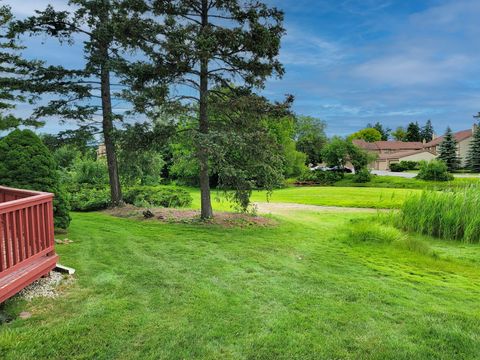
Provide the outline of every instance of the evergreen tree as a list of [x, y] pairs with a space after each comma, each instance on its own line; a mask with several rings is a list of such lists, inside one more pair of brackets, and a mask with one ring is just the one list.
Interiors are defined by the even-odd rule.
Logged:
[[[467, 166], [471, 171], [476, 172], [480, 172], [480, 129], [478, 125], [475, 128], [467, 157]], [[480, 113], [474, 117], [476, 118], [480, 118]]]
[[408, 126], [406, 132], [405, 141], [410, 142], [421, 142], [422, 140], [421, 131], [418, 122], [410, 122]]
[[447, 165], [448, 171], [452, 171], [456, 170], [460, 167], [461, 163], [460, 159], [457, 154], [457, 148], [458, 144], [453, 135], [452, 130], [448, 127], [443, 140], [439, 147], [439, 152], [438, 159], [443, 161]]
[[[54, 116], [63, 120], [75, 120], [83, 126], [94, 123], [95, 114], [101, 113], [102, 121], [102, 134], [105, 145], [111, 194], [111, 203], [115, 206], [123, 203], [118, 168], [114, 134], [116, 121], [122, 120], [122, 114], [114, 113], [112, 99], [119, 98], [122, 91], [122, 84], [112, 84], [111, 79], [113, 74], [120, 78], [124, 75], [124, 69], [128, 67], [125, 50], [117, 39], [117, 30], [122, 24], [123, 11], [119, 1], [109, 0], [96, 1], [88, 0], [70, 0], [71, 11], [56, 11], [50, 4], [44, 11], [37, 11], [37, 14], [15, 24], [12, 31], [18, 34], [27, 33], [37, 35], [46, 35], [58, 39], [62, 44], [74, 45], [76, 40], [81, 39], [86, 62], [84, 67], [72, 70], [59, 66], [50, 66], [31, 74], [29, 86], [40, 94], [52, 94], [55, 99], [37, 108], [34, 113], [35, 118]], [[119, 90], [114, 92], [111, 87], [115, 87]]]
[[373, 128], [377, 130], [381, 135], [381, 140], [386, 141], [389, 139], [392, 129], [388, 128], [384, 128], [382, 124], [380, 122], [376, 122], [376, 123], [372, 125], [371, 123], [367, 124], [366, 128]]
[[431, 120], [428, 120], [425, 125], [422, 129], [421, 134], [422, 140], [425, 140], [427, 143], [433, 140], [434, 130], [432, 125]]
[[[269, 76], [276, 75], [283, 76], [284, 70], [278, 59], [281, 39], [284, 33], [283, 22], [283, 12], [260, 1], [233, 0], [225, 1], [197, 0], [140, 0], [133, 2], [125, 2], [125, 6], [129, 7], [130, 21], [125, 21], [129, 31], [139, 31], [144, 38], [131, 45], [141, 47], [153, 65], [149, 69], [143, 61], [136, 69], [142, 74], [141, 81], [135, 81], [135, 88], [148, 95], [138, 97], [148, 99], [154, 98], [145, 86], [152, 79], [158, 78], [158, 70], [162, 73], [173, 63], [178, 73], [173, 84], [179, 85], [176, 99], [180, 101], [191, 110], [191, 114], [197, 117], [197, 128], [192, 133], [196, 147], [196, 155], [199, 165], [199, 178], [201, 194], [201, 217], [205, 219], [213, 216], [209, 178], [211, 171], [210, 164], [217, 135], [211, 131], [211, 125], [209, 108], [213, 102], [228, 103], [229, 99], [241, 98], [255, 88], [261, 88]], [[234, 136], [224, 138], [234, 142]], [[221, 89], [229, 89], [227, 93]]]
[[42, 63], [35, 61], [28, 61], [21, 57], [20, 51], [24, 48], [17, 44], [16, 39], [10, 35], [10, 28], [13, 18], [10, 8], [7, 6], [0, 6], [0, 106], [0, 131], [16, 128], [22, 125], [27, 126], [38, 127], [44, 124], [40, 121], [23, 119], [13, 114], [12, 111], [18, 103], [25, 102], [32, 102], [34, 97], [28, 94], [28, 83], [25, 79], [31, 71], [37, 68]]
[[70, 221], [68, 201], [66, 199], [65, 194], [60, 185], [60, 178], [56, 163], [52, 155], [48, 149], [42, 142], [39, 137], [29, 130], [15, 130], [0, 141], [0, 184], [12, 187], [55, 193], [54, 204], [55, 227], [65, 229], [69, 226]]

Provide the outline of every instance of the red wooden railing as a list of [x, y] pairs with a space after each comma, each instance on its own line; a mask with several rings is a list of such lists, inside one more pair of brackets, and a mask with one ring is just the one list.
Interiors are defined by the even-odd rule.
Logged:
[[55, 265], [57, 258], [54, 248], [53, 194], [8, 188], [0, 186], [0, 303], [25, 286], [52, 270]]

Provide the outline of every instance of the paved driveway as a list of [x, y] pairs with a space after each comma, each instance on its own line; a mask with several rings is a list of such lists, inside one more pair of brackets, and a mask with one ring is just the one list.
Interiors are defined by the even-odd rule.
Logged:
[[[406, 178], [414, 178], [417, 174], [418, 173], [402, 172], [396, 172], [377, 170], [372, 170], [371, 173], [380, 176], [392, 176]], [[476, 174], [454, 174], [454, 177], [459, 178], [480, 178], [480, 175]]]

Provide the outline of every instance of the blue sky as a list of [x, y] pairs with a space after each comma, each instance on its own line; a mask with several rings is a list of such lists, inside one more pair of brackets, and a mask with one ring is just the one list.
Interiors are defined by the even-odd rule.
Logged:
[[[297, 113], [321, 118], [327, 122], [329, 134], [347, 135], [363, 127], [369, 122], [379, 121], [392, 128], [414, 121], [424, 122], [431, 118], [437, 133], [442, 133], [448, 125], [457, 130], [469, 128], [474, 123], [473, 115], [480, 111], [480, 28], [478, 21], [480, 10], [480, 0], [270, 0], [267, 2], [285, 10], [287, 34], [282, 43], [281, 60], [287, 69], [284, 78], [269, 80], [263, 94], [272, 99], [280, 99], [286, 94], [293, 94], [296, 98], [295, 109]], [[28, 55], [35, 55], [55, 64], [73, 65], [81, 63], [82, 55], [79, 50], [62, 48], [49, 41], [43, 43], [28, 40]], [[18, 16], [25, 16], [49, 3], [60, 9], [67, 8], [66, 0], [6, 0]], [[44, 131], [55, 131], [59, 128], [55, 121], [49, 121]]]

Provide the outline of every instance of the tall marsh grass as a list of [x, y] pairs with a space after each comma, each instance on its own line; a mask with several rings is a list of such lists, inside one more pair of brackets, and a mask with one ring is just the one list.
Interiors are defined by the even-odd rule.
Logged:
[[468, 243], [480, 243], [480, 186], [471, 186], [466, 188], [448, 191], [425, 191], [419, 195], [414, 195], [406, 199], [401, 210], [400, 217], [400, 226], [407, 231], [412, 231], [441, 238], [458, 240]]

